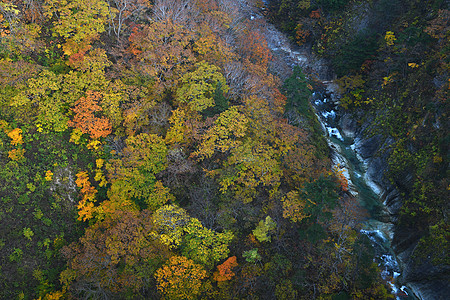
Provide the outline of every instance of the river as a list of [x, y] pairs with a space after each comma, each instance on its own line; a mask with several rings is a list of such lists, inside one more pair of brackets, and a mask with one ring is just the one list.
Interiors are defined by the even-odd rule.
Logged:
[[[343, 131], [339, 125], [342, 112], [338, 105], [339, 96], [328, 67], [327, 62], [315, 57], [306, 49], [295, 49], [283, 35], [272, 26], [268, 24], [265, 35], [269, 46], [277, 58], [283, 60], [291, 68], [297, 65], [301, 67], [307, 75], [321, 81], [325, 87], [323, 90], [314, 91], [311, 101], [321, 124], [331, 151], [333, 166], [341, 169], [349, 184], [349, 191], [369, 213], [370, 217], [365, 222], [361, 233], [366, 235], [371, 241], [376, 253], [375, 259], [381, 270], [381, 276], [391, 288], [391, 292], [395, 295], [396, 299], [417, 299], [409, 288], [398, 283], [398, 279], [402, 271], [395, 254], [391, 247], [393, 235], [393, 224], [380, 196], [382, 192], [381, 188], [372, 180], [367, 172], [367, 163], [358, 152], [359, 146], [359, 140], [351, 133]], [[253, 20], [263, 18], [255, 13], [249, 17]]]

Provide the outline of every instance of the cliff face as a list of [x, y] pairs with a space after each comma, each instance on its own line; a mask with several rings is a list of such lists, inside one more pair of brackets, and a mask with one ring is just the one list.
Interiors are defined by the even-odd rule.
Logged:
[[433, 264], [430, 256], [423, 259], [417, 259], [419, 249], [418, 245], [423, 235], [412, 226], [406, 226], [399, 221], [400, 216], [404, 199], [401, 195], [398, 186], [409, 188], [411, 189], [413, 185], [413, 174], [405, 173], [401, 181], [394, 184], [388, 179], [388, 174], [389, 168], [388, 159], [389, 153], [385, 150], [392, 142], [392, 138], [385, 139], [381, 135], [373, 136], [368, 136], [364, 134], [364, 128], [372, 124], [369, 122], [363, 122], [358, 125], [358, 122], [349, 114], [344, 113], [341, 118], [340, 127], [347, 135], [354, 136], [357, 143], [355, 150], [364, 161], [367, 167], [366, 173], [369, 180], [376, 184], [380, 191], [380, 201], [384, 204], [389, 215], [386, 221], [394, 223], [393, 232], [392, 246], [402, 270], [401, 276], [398, 280], [398, 284], [408, 286], [419, 299], [446, 299], [450, 293], [449, 282], [450, 278], [449, 273], [450, 269], [448, 265], [442, 264], [439, 265]]
[[[449, 263], [448, 254], [450, 250], [448, 219], [449, 180], [448, 171], [448, 123], [449, 73], [448, 56], [450, 26], [449, 21], [449, 1], [377, 1], [340, 1], [339, 7], [330, 6], [331, 1], [308, 1], [310, 6], [300, 6], [306, 1], [267, 1], [267, 16], [301, 48], [289, 52], [291, 62], [301, 66], [306, 73], [324, 83], [334, 96], [338, 123], [337, 130], [345, 136], [354, 140], [354, 149], [365, 166], [365, 178], [385, 206], [383, 213], [378, 216], [382, 221], [393, 223], [392, 247], [404, 271], [398, 281], [409, 286], [420, 299], [444, 299], [449, 293]], [[277, 40], [273, 47], [282, 48]], [[320, 17], [315, 12], [319, 9]]]
[[[392, 247], [403, 268], [403, 272], [398, 281], [411, 287], [420, 299], [444, 299], [449, 293], [449, 262], [448, 254], [450, 250], [448, 218], [449, 181], [448, 170], [448, 114], [449, 82], [450, 13], [448, 1], [378, 1], [339, 1], [339, 7], [332, 6], [330, 1], [308, 1], [311, 6], [299, 8], [300, 1], [268, 1], [268, 16], [298, 44], [307, 49], [304, 53], [309, 56], [307, 63], [302, 62], [304, 69], [326, 83], [330, 91], [336, 93], [337, 114], [340, 119], [338, 129], [344, 136], [354, 139], [354, 149], [365, 166], [366, 180], [386, 207], [380, 219], [394, 224]], [[320, 9], [320, 18], [314, 12]]]

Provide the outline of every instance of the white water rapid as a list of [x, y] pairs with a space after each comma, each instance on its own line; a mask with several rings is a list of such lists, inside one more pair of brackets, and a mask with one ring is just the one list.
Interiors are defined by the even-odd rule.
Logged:
[[367, 172], [367, 164], [358, 152], [359, 139], [355, 138], [353, 133], [344, 131], [339, 128], [339, 112], [337, 87], [329, 77], [328, 67], [325, 61], [316, 58], [305, 49], [294, 50], [287, 39], [273, 27], [269, 25], [266, 31], [266, 37], [269, 46], [276, 56], [283, 59], [290, 67], [300, 66], [307, 75], [320, 80], [327, 89], [320, 91], [314, 91], [312, 99], [312, 103], [316, 111], [316, 116], [322, 125], [327, 141], [332, 153], [332, 161], [334, 166], [340, 169], [348, 181], [349, 185], [349, 192], [358, 199], [362, 206], [368, 210], [371, 216], [366, 222], [361, 232], [370, 239], [375, 250], [376, 256], [375, 260], [382, 271], [381, 275], [391, 288], [392, 292], [398, 300], [411, 299], [417, 299], [407, 287], [398, 285], [397, 279], [401, 274], [401, 268], [391, 247], [393, 235], [393, 224], [385, 221], [389, 218], [380, 196], [383, 190], [372, 180]]

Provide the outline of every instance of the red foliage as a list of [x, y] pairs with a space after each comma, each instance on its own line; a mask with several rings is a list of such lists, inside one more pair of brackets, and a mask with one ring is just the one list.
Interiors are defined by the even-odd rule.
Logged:
[[231, 269], [238, 266], [238, 264], [236, 261], [236, 256], [233, 256], [229, 258], [222, 264], [217, 266], [218, 270], [214, 274], [214, 280], [219, 281], [226, 281], [231, 279], [235, 274]]
[[320, 8], [319, 10], [311, 11], [310, 16], [310, 18], [319, 19], [321, 16]]

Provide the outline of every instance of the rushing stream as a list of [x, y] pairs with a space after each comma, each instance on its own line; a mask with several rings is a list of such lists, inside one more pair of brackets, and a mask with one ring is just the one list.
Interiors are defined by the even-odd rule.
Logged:
[[[401, 274], [401, 268], [391, 247], [391, 243], [393, 236], [393, 224], [389, 222], [389, 216], [384, 205], [380, 199], [381, 191], [380, 187], [371, 180], [367, 173], [367, 164], [358, 153], [358, 146], [359, 140], [350, 134], [346, 135], [339, 127], [340, 112], [337, 105], [338, 95], [334, 91], [332, 81], [326, 81], [329, 76], [325, 62], [315, 58], [306, 51], [293, 51], [290, 44], [284, 36], [272, 27], [268, 27], [266, 34], [269, 47], [277, 56], [282, 58], [290, 67], [297, 65], [304, 69], [308, 75], [312, 75], [322, 80], [327, 89], [313, 92], [312, 102], [319, 120], [327, 137], [328, 144], [332, 152], [333, 165], [339, 167], [349, 183], [349, 192], [356, 197], [362, 206], [368, 210], [370, 217], [365, 223], [361, 233], [365, 234], [371, 241], [376, 253], [375, 259], [382, 271], [381, 276], [391, 287], [396, 299], [417, 299], [408, 288], [397, 283], [397, 279]], [[252, 20], [258, 17], [251, 16]]]
[[407, 287], [398, 285], [397, 279], [402, 272], [391, 246], [393, 235], [393, 224], [385, 221], [390, 219], [380, 198], [381, 190], [370, 178], [367, 173], [367, 166], [365, 161], [358, 153], [358, 140], [341, 132], [338, 124], [340, 115], [338, 108], [332, 96], [324, 91], [313, 93], [313, 106], [315, 107], [317, 116], [325, 130], [324, 133], [327, 134], [327, 140], [332, 152], [332, 156], [333, 164], [342, 170], [348, 181], [350, 193], [357, 198], [361, 205], [368, 210], [370, 217], [365, 223], [361, 233], [365, 234], [371, 241], [375, 251], [377, 263], [382, 271], [381, 276], [391, 287], [393, 293], [397, 299], [416, 299]]

